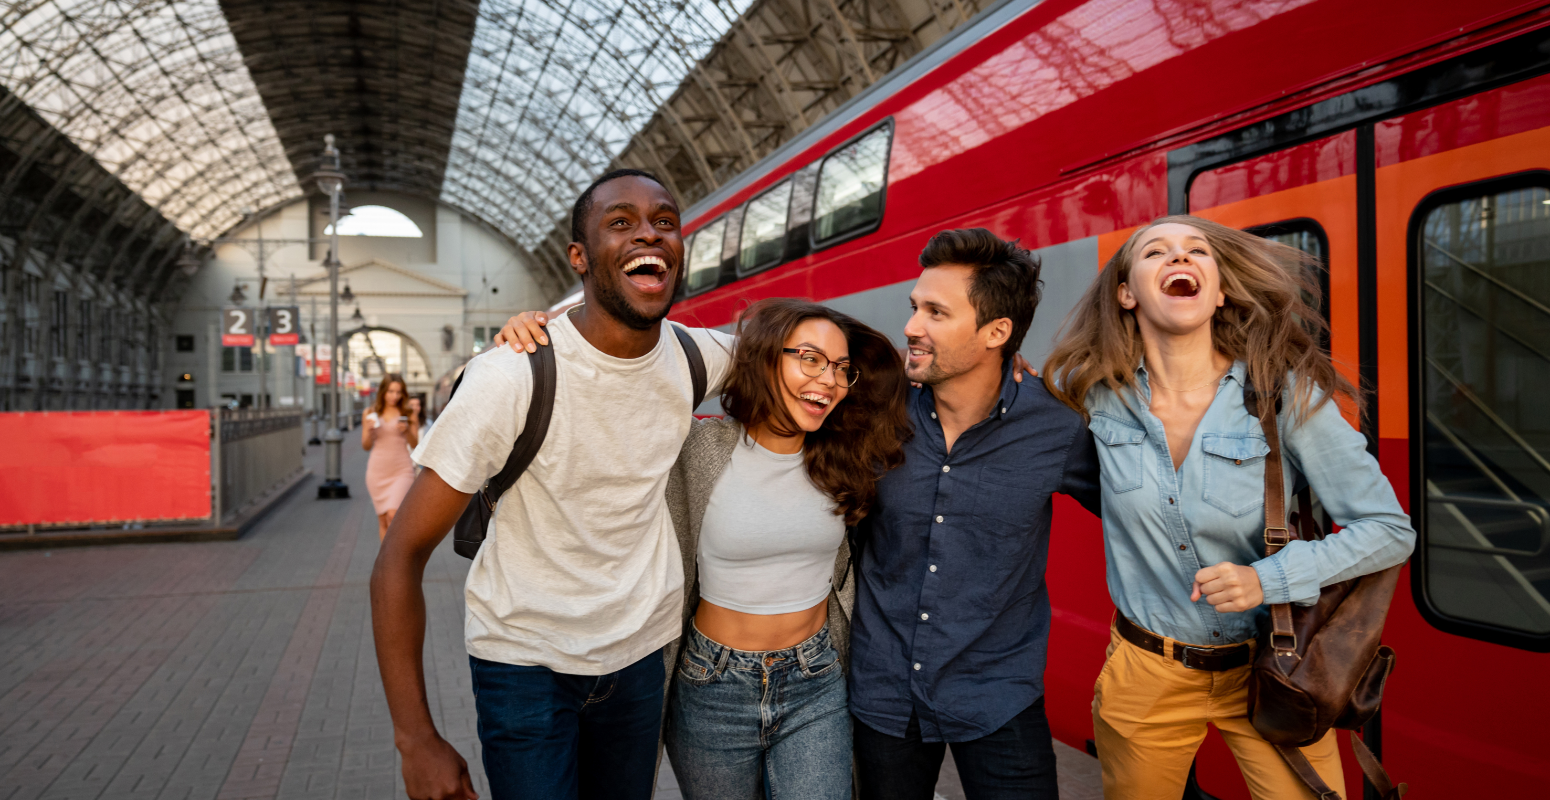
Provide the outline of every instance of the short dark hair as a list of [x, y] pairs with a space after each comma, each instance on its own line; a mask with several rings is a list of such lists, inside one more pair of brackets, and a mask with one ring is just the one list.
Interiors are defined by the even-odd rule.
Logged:
[[593, 204], [593, 196], [597, 188], [604, 184], [617, 179], [632, 176], [645, 178], [657, 183], [667, 189], [666, 184], [655, 175], [647, 171], [631, 168], [622, 168], [607, 172], [593, 181], [580, 195], [573, 207], [571, 218], [571, 241], [586, 244], [586, 223]]
[[982, 327], [996, 319], [1009, 318], [1012, 324], [1011, 334], [1002, 349], [1003, 360], [1009, 359], [1018, 351], [1029, 328], [1042, 295], [1041, 260], [1037, 255], [1018, 245], [1019, 240], [1003, 240], [984, 228], [943, 230], [929, 241], [919, 257], [922, 268], [950, 265], [966, 266], [972, 270], [968, 299], [976, 312], [976, 327]]

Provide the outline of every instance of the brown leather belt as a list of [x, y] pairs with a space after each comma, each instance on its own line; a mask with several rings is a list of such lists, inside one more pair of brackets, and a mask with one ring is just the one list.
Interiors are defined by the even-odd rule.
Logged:
[[[1249, 643], [1218, 647], [1202, 647], [1176, 642], [1172, 648], [1172, 658], [1187, 668], [1206, 671], [1225, 671], [1249, 664], [1252, 656]], [[1144, 650], [1166, 657], [1168, 649], [1165, 645], [1165, 639], [1136, 625], [1121, 614], [1116, 614], [1116, 629], [1125, 640]]]

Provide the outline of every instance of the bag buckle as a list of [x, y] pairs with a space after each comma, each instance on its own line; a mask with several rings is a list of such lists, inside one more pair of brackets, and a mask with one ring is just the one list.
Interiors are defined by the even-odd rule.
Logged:
[[1263, 537], [1266, 545], [1275, 546], [1284, 546], [1292, 541], [1292, 537], [1288, 528], [1284, 527], [1275, 527], [1267, 526], [1264, 530]]
[[1277, 656], [1296, 656], [1297, 637], [1295, 633], [1279, 633], [1272, 631], [1270, 637], [1271, 646]]

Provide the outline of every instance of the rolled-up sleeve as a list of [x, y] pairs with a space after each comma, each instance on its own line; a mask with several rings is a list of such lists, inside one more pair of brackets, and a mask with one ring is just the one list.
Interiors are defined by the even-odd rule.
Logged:
[[1310, 605], [1317, 601], [1322, 587], [1404, 563], [1414, 548], [1416, 535], [1389, 481], [1366, 448], [1366, 438], [1347, 423], [1333, 400], [1325, 404], [1299, 425], [1289, 421], [1290, 414], [1282, 416], [1283, 440], [1288, 461], [1316, 493], [1324, 509], [1341, 530], [1318, 541], [1295, 540], [1276, 554], [1252, 564], [1259, 576], [1266, 604], [1291, 603]]

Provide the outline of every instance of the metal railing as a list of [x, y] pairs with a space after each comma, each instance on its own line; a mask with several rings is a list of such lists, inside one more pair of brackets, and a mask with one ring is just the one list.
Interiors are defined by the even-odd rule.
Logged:
[[305, 436], [303, 430], [304, 411], [300, 409], [224, 409], [216, 411], [212, 451], [212, 474], [218, 477], [214, 482], [212, 521], [217, 525], [238, 514], [300, 473], [304, 468]]

